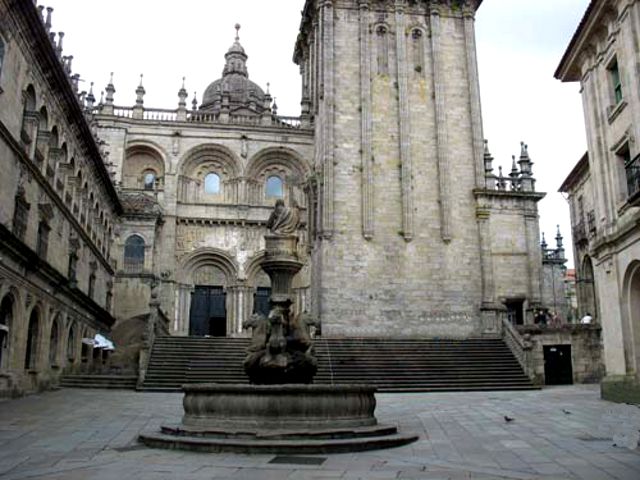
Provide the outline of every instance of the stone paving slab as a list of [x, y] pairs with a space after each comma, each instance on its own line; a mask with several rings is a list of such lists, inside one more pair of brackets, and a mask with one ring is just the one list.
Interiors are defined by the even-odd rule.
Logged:
[[378, 394], [377, 417], [381, 423], [398, 425], [402, 432], [418, 434], [421, 438], [411, 445], [382, 451], [316, 456], [324, 460], [320, 465], [306, 465], [301, 461], [289, 463], [270, 463], [274, 455], [205, 454], [148, 449], [136, 443], [141, 431], [155, 431], [163, 423], [176, 423], [182, 415], [182, 394], [165, 393], [68, 389], [17, 399], [0, 401], [0, 478], [8, 480], [36, 479], [59, 480], [174, 480], [178, 479], [197, 480], [227, 479], [231, 480], [392, 479], [559, 479], [640, 480], [640, 449], [632, 447], [633, 433], [640, 430], [640, 410], [637, 406], [615, 404], [600, 400], [598, 386], [551, 387], [540, 391], [505, 392]]

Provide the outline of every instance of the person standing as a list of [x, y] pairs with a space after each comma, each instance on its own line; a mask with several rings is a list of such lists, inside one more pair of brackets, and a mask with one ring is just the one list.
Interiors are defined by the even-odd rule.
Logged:
[[591, 314], [588, 312], [581, 318], [580, 323], [583, 324], [591, 324], [593, 319], [592, 318]]

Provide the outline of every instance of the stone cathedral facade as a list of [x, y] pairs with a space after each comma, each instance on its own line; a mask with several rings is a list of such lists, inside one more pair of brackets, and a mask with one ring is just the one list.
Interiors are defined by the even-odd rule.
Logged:
[[[293, 58], [302, 72], [301, 116], [281, 117], [268, 91], [249, 80], [248, 57], [237, 34], [220, 65], [222, 76], [207, 87], [203, 96], [190, 101], [184, 87], [178, 91], [178, 109], [155, 109], [145, 105], [142, 78], [134, 106], [117, 103], [116, 82], [112, 77], [98, 102], [91, 92], [80, 92], [70, 57], [63, 55], [62, 40], [51, 31], [51, 16], [28, 1], [21, 5], [0, 0], [3, 15], [0, 27], [0, 113], [3, 155], [1, 223], [6, 231], [3, 252], [20, 247], [40, 259], [30, 284], [21, 280], [20, 257], [3, 255], [0, 273], [2, 371], [12, 371], [12, 382], [26, 390], [91, 361], [91, 353], [79, 355], [83, 338], [112, 331], [117, 344], [144, 342], [145, 321], [160, 317], [171, 335], [246, 336], [243, 324], [254, 311], [268, 309], [269, 279], [259, 268], [268, 216], [277, 198], [300, 209], [303, 220], [299, 255], [306, 264], [295, 280], [296, 309], [317, 315], [323, 336], [434, 336], [459, 338], [499, 334], [505, 312], [517, 323], [530, 322], [533, 310], [546, 305], [537, 203], [545, 195], [537, 192], [526, 144], [508, 172], [496, 169], [483, 136], [473, 19], [481, 0], [306, 0]], [[50, 269], [68, 298], [64, 300], [47, 286]], [[42, 236], [53, 229], [48, 252], [42, 249]], [[47, 374], [23, 372], [39, 364]], [[36, 39], [37, 55], [28, 47]]]
[[213, 309], [224, 325], [198, 331], [214, 335], [241, 335], [243, 323], [260, 302], [259, 294], [269, 289], [268, 280], [256, 267], [263, 248], [264, 223], [276, 197], [297, 203], [306, 215], [303, 253], [308, 262], [297, 283], [298, 307], [320, 317], [323, 335], [358, 336], [433, 336], [466, 337], [496, 331], [498, 314], [507, 308], [525, 311], [541, 305], [541, 264], [537, 203], [544, 195], [537, 193], [526, 146], [509, 176], [496, 176], [483, 140], [473, 18], [480, 2], [386, 1], [307, 1], [293, 57], [302, 74], [301, 118], [279, 118], [269, 94], [248, 79], [247, 55], [237, 38], [225, 56], [222, 77], [209, 85], [204, 95], [188, 108], [186, 91], [180, 90], [178, 110], [162, 111], [144, 107], [144, 87], [139, 86], [136, 106], [126, 108], [114, 106], [114, 84], [107, 85], [105, 101], [91, 106], [93, 127], [104, 144], [126, 212], [114, 245], [123, 260], [133, 237], [144, 247], [144, 264], [136, 270], [122, 260], [115, 286], [119, 319], [145, 313], [151, 282], [158, 282], [159, 297], [176, 335], [194, 333], [194, 308]]

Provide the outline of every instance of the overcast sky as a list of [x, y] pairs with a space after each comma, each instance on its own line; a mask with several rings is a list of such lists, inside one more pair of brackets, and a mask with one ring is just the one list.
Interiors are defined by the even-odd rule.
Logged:
[[[300, 81], [298, 67], [291, 61], [304, 0], [184, 0], [180, 2], [162, 2], [146, 0], [39, 0], [40, 4], [53, 7], [53, 31], [65, 31], [64, 54], [74, 55], [74, 69], [86, 81], [80, 88], [88, 90], [90, 81], [95, 81], [94, 92], [98, 99], [113, 70], [116, 105], [133, 105], [140, 74], [144, 74], [145, 107], [176, 108], [183, 75], [189, 92], [189, 105], [195, 91], [200, 103], [202, 93], [208, 84], [221, 76], [225, 53], [233, 42], [235, 23], [241, 23], [240, 40], [247, 53], [250, 78], [264, 88], [269, 81], [281, 115], [299, 115]], [[578, 83], [563, 84], [553, 78], [554, 71], [590, 0], [484, 0], [476, 18], [477, 44], [485, 137], [495, 158], [494, 166], [503, 165], [506, 174], [511, 167], [511, 155], [518, 155], [520, 140], [528, 143], [538, 190], [549, 193], [540, 204], [541, 231], [547, 233], [547, 242], [554, 245], [555, 227], [559, 223], [571, 257], [569, 212], [567, 203], [556, 190], [586, 149], [583, 117]]]

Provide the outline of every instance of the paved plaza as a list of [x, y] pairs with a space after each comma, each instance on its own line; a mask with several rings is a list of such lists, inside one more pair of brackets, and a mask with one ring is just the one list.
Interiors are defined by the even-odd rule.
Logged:
[[68, 389], [0, 402], [0, 479], [96, 480], [257, 479], [451, 479], [640, 479], [640, 449], [628, 448], [637, 438], [640, 427], [640, 410], [637, 406], [611, 403], [600, 400], [597, 386], [574, 386], [522, 392], [378, 394], [377, 416], [381, 423], [397, 423], [403, 432], [419, 434], [419, 442], [400, 448], [362, 453], [283, 457], [271, 455], [209, 454], [149, 449], [136, 443], [139, 431], [157, 429], [161, 423], [174, 423], [181, 417], [181, 394]]

